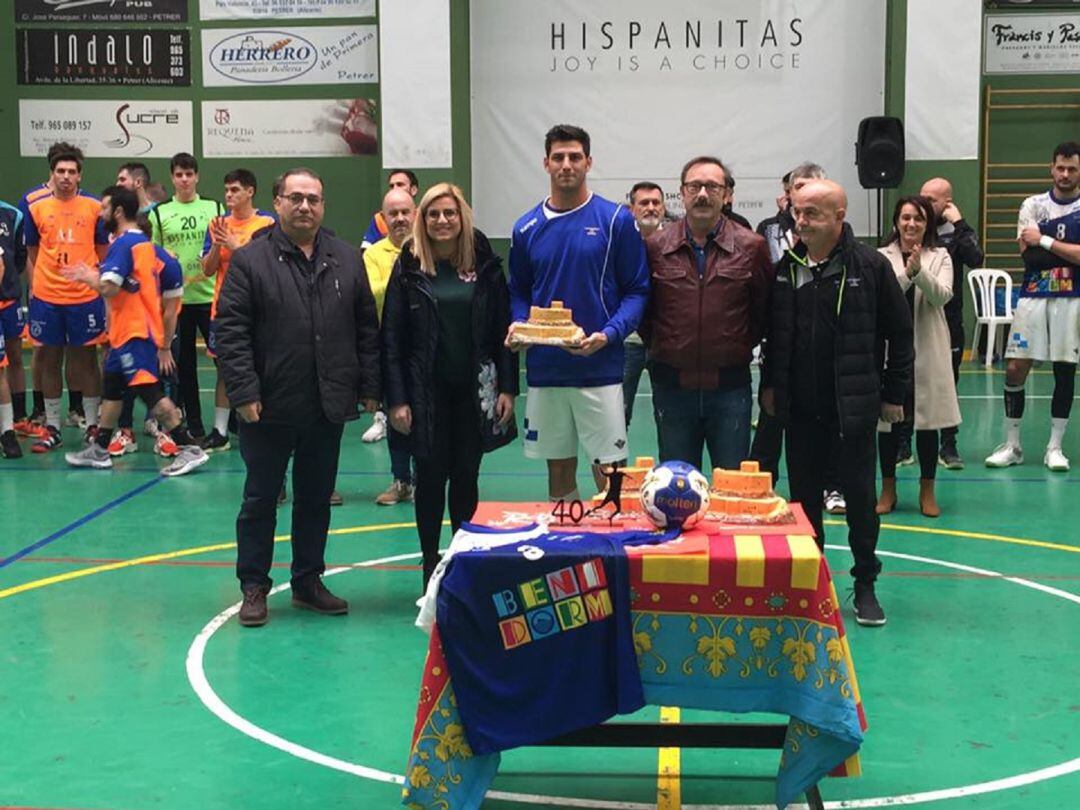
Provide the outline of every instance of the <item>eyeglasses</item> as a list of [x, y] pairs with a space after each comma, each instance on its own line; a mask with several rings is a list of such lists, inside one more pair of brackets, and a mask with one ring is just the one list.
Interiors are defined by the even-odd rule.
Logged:
[[692, 181], [684, 183], [682, 187], [685, 192], [693, 196], [698, 195], [704, 188], [709, 196], [718, 196], [724, 192], [727, 187], [723, 184], [712, 182], [701, 183], [701, 182]]
[[457, 219], [459, 216], [459, 212], [455, 209], [435, 210], [437, 209], [428, 209], [426, 213], [426, 218], [432, 221], [437, 221], [441, 218], [445, 218], [448, 222]]
[[279, 195], [279, 198], [286, 200], [295, 207], [298, 207], [306, 201], [310, 207], [315, 207], [323, 203], [323, 199], [320, 195], [310, 194], [293, 193], [288, 195]]

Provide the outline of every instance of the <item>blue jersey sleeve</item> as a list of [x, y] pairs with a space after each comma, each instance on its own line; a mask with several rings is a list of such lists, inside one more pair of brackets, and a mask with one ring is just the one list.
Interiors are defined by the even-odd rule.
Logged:
[[365, 249], [381, 239], [385, 236], [379, 229], [376, 216], [373, 216], [364, 234], [361, 246]]
[[133, 272], [134, 264], [130, 241], [126, 234], [116, 239], [110, 246], [100, 265], [100, 277], [103, 282], [107, 281], [121, 287]]
[[527, 235], [521, 234], [516, 225], [511, 235], [511, 243], [509, 255], [509, 287], [512, 322], [524, 322], [528, 320], [532, 303], [533, 270], [528, 256], [527, 245]]
[[23, 231], [24, 243], [29, 247], [37, 247], [40, 243], [40, 234], [31, 212], [25, 196], [20, 201], [18, 205], [19, 210], [23, 213], [24, 227]]
[[203, 244], [200, 257], [205, 257], [210, 252], [212, 245], [212, 239], [210, 227], [208, 226], [204, 236]]
[[160, 290], [163, 298], [174, 297], [183, 293], [183, 276], [182, 269], [177, 259], [159, 246], [155, 245], [155, 255], [163, 262], [163, 267], [159, 277]]
[[616, 285], [620, 298], [618, 305], [603, 330], [610, 343], [621, 342], [638, 327], [643, 316], [649, 295], [649, 275], [645, 246], [636, 222], [628, 209], [622, 208], [617, 214], [612, 236], [612, 247], [613, 257], [609, 266], [615, 274]]

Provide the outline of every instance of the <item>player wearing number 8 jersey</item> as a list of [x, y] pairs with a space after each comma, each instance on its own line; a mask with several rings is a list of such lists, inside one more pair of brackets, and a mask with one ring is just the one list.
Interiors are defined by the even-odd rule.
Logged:
[[1024, 407], [1024, 384], [1034, 361], [1052, 361], [1055, 381], [1051, 409], [1051, 434], [1044, 456], [1044, 465], [1052, 471], [1063, 472], [1069, 470], [1069, 462], [1062, 450], [1062, 442], [1073, 402], [1076, 366], [1080, 358], [1080, 142], [1065, 142], [1055, 148], [1051, 166], [1053, 185], [1049, 191], [1027, 198], [1021, 206], [1018, 225], [1018, 239], [1025, 270], [1019, 301], [1014, 314], [1006, 356], [1008, 360], [1004, 393], [1007, 439], [985, 460], [988, 467], [1004, 467], [1022, 463], [1023, 455], [1020, 443], [1020, 428]]
[[80, 191], [83, 155], [76, 147], [50, 150], [51, 193], [38, 196], [29, 204], [25, 231], [32, 298], [29, 313], [30, 337], [38, 348], [34, 354], [35, 377], [40, 374], [46, 417], [46, 433], [31, 447], [36, 452], [47, 452], [61, 444], [60, 419], [61, 372], [65, 346], [69, 346], [68, 359], [71, 388], [84, 393], [89, 438], [96, 427], [101, 381], [97, 368], [95, 346], [105, 340], [105, 306], [98, 293], [63, 277], [63, 268], [83, 264], [95, 267], [108, 239], [98, 219], [100, 204], [97, 199]]

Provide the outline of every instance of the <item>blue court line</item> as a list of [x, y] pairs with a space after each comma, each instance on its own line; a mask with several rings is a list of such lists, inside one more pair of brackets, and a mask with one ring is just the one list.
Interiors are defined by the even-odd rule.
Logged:
[[164, 480], [160, 475], [156, 475], [154, 478], [127, 492], [44, 538], [16, 552], [10, 556], [0, 560], [0, 569], [67, 535], [73, 531], [123, 503], [144, 492]]

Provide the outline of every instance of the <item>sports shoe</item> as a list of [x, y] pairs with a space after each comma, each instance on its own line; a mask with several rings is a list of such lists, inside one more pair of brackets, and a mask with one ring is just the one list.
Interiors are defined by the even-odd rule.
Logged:
[[14, 431], [20, 436], [37, 439], [41, 438], [45, 438], [48, 434], [44, 425], [31, 418], [27, 418], [14, 423]]
[[157, 422], [155, 419], [146, 419], [143, 424], [143, 434], [149, 437], [155, 437], [161, 432]]
[[960, 470], [964, 469], [964, 461], [959, 455], [955, 443], [951, 442], [947, 442], [942, 444], [939, 450], [939, 464], [943, 467], [950, 470]]
[[413, 500], [414, 496], [414, 490], [413, 486], [403, 481], [394, 480], [388, 488], [377, 496], [375, 500], [376, 504], [381, 505], [395, 505], [401, 502], [409, 502]]
[[331, 494], [329, 498], [329, 505], [333, 507], [340, 506], [344, 503], [343, 497], [340, 492], [334, 489]]
[[167, 432], [161, 431], [156, 435], [154, 450], [155, 454], [165, 457], [174, 457], [181, 451], [176, 443]]
[[915, 459], [912, 450], [910, 441], [901, 441], [898, 446], [897, 453], [897, 457], [896, 466], [907, 466], [915, 464]]
[[1070, 468], [1070, 463], [1060, 447], [1056, 447], [1048, 446], [1045, 451], [1043, 463], [1050, 471], [1059, 472], [1068, 472]]
[[87, 425], [86, 415], [75, 409], [69, 409], [64, 425], [72, 427], [77, 427], [81, 429], [85, 429]]
[[886, 619], [884, 611], [876, 597], [873, 583], [861, 583], [857, 581], [854, 584], [854, 611], [857, 623], [864, 626], [882, 626], [886, 624]]
[[85, 447], [96, 442], [99, 429], [97, 425], [91, 425], [86, 428], [83, 437], [83, 443]]
[[386, 438], [387, 430], [387, 419], [386, 414], [381, 411], [377, 411], [374, 416], [373, 423], [362, 435], [362, 441], [368, 443], [372, 443], [380, 441]]
[[838, 515], [842, 515], [846, 513], [846, 501], [844, 496], [840, 491], [825, 491], [824, 507], [829, 514]]
[[21, 458], [23, 454], [16, 434], [14, 430], [8, 430], [0, 434], [0, 451], [3, 457], [9, 459]]
[[50, 425], [45, 427], [46, 434], [34, 442], [31, 448], [32, 452], [40, 454], [46, 453], [57, 447], [62, 446], [63, 442], [60, 430], [54, 426]]
[[1022, 448], [1006, 442], [998, 446], [985, 460], [985, 466], [993, 468], [1002, 468], [1022, 464], [1024, 460]]
[[243, 587], [243, 600], [239, 613], [239, 624], [246, 627], [256, 627], [265, 625], [268, 620], [267, 597], [269, 587], [262, 585]]
[[120, 428], [113, 436], [108, 447], [108, 451], [111, 456], [116, 457], [122, 456], [126, 454], [137, 452], [138, 448], [136, 440], [132, 429], [128, 428]]
[[201, 447], [209, 453], [229, 450], [231, 446], [228, 436], [223, 436], [216, 428], [202, 440]]
[[65, 454], [65, 459], [70, 466], [85, 467], [96, 469], [111, 469], [113, 465], [111, 455], [107, 449], [94, 442], [90, 444], [80, 451]]
[[323, 585], [320, 577], [316, 576], [308, 583], [294, 583], [292, 590], [292, 606], [326, 615], [343, 615], [348, 613], [348, 602], [335, 596]]
[[162, 475], [168, 477], [174, 477], [183, 475], [206, 463], [210, 458], [200, 447], [193, 445], [188, 445], [181, 448], [171, 463], [161, 470]]

